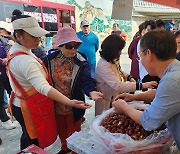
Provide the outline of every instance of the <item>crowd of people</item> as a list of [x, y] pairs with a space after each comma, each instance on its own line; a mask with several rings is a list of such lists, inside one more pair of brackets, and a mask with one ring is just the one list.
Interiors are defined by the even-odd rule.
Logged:
[[[58, 135], [61, 142], [61, 150], [57, 153], [62, 154], [72, 152], [67, 146], [66, 140], [70, 135], [76, 131], [80, 131], [83, 117], [86, 109], [92, 107], [85, 102], [85, 95], [95, 101], [95, 116], [100, 114], [104, 111], [114, 107], [117, 112], [123, 112], [130, 116], [133, 120], [141, 125], [147, 130], [152, 130], [158, 128], [162, 123], [167, 122], [167, 126], [174, 139], [179, 150], [180, 148], [180, 135], [178, 132], [180, 125], [179, 119], [180, 117], [180, 100], [179, 96], [180, 90], [180, 70], [179, 72], [180, 63], [180, 31], [172, 32], [172, 26], [160, 19], [155, 21], [151, 20], [146, 21], [139, 25], [139, 30], [134, 37], [128, 49], [129, 57], [132, 61], [130, 74], [123, 71], [120, 65], [121, 55], [126, 44], [127, 36], [123, 31], [119, 30], [119, 25], [114, 22], [112, 33], [104, 39], [99, 49], [99, 41], [98, 36], [91, 31], [89, 22], [85, 20], [80, 23], [81, 31], [76, 33], [74, 29], [70, 27], [66, 27], [60, 28], [52, 40], [52, 49], [46, 52], [40, 45], [41, 37], [49, 33], [49, 32], [41, 28], [35, 18], [28, 15], [24, 15], [18, 10], [14, 10], [12, 14], [12, 24], [13, 32], [0, 22], [0, 94], [0, 118], [2, 125], [5, 129], [13, 129], [16, 127], [7, 114], [4, 105], [5, 95], [5, 89], [9, 97], [9, 111], [12, 117], [18, 121], [22, 129], [22, 135], [20, 141], [20, 149], [26, 149], [29, 145], [34, 144], [43, 148], [53, 143]], [[143, 112], [132, 108], [125, 103], [134, 100], [141, 100], [150, 104], [149, 108]], [[100, 58], [96, 63], [96, 52], [99, 50]], [[49, 142], [43, 141], [43, 135], [49, 137]], [[135, 95], [135, 90], [146, 91]], [[49, 119], [53, 126], [47, 127]], [[41, 122], [37, 123], [38, 119], [43, 119]]]

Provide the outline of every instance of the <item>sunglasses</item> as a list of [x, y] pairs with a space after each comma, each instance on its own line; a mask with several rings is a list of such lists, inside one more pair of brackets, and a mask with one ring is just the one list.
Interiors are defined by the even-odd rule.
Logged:
[[89, 25], [85, 25], [82, 27], [89, 27]]
[[73, 49], [77, 49], [78, 48], [80, 44], [70, 45], [72, 44], [66, 44], [64, 45], [66, 49], [70, 50]]

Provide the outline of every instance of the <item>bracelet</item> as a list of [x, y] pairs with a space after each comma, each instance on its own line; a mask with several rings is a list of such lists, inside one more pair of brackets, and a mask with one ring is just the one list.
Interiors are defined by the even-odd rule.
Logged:
[[136, 83], [136, 90], [142, 90], [142, 83]]
[[130, 75], [127, 76], [127, 81], [130, 81], [133, 77]]

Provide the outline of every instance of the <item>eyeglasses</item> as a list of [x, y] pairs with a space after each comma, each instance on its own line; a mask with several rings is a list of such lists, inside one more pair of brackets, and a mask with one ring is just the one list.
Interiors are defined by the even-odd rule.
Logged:
[[148, 49], [144, 49], [143, 51], [140, 51], [140, 53], [138, 57], [136, 59], [140, 64], [141, 61], [141, 57], [139, 56], [143, 53], [146, 53]]
[[141, 52], [139, 53], [146, 53], [148, 49], [145, 49]]
[[77, 49], [78, 48], [80, 44], [74, 44], [76, 45], [69, 44], [65, 44], [65, 48], [69, 50], [73, 49]]

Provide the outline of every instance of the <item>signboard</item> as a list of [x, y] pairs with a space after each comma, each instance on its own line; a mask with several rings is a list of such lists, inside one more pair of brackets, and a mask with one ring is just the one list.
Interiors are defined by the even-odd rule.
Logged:
[[52, 8], [57, 8], [65, 10], [75, 10], [75, 6], [65, 4], [55, 3], [57, 2], [52, 2], [45, 0], [3, 0], [1, 1], [11, 2], [23, 4], [38, 6], [42, 6]]
[[[34, 0], [5, 0], [11, 2], [16, 2], [21, 3], [30, 4], [36, 1]], [[40, 0], [35, 0], [38, 1]]]
[[113, 3], [112, 13], [111, 17], [112, 19], [125, 20], [131, 20], [132, 14], [133, 4], [133, 0], [114, 0]]

